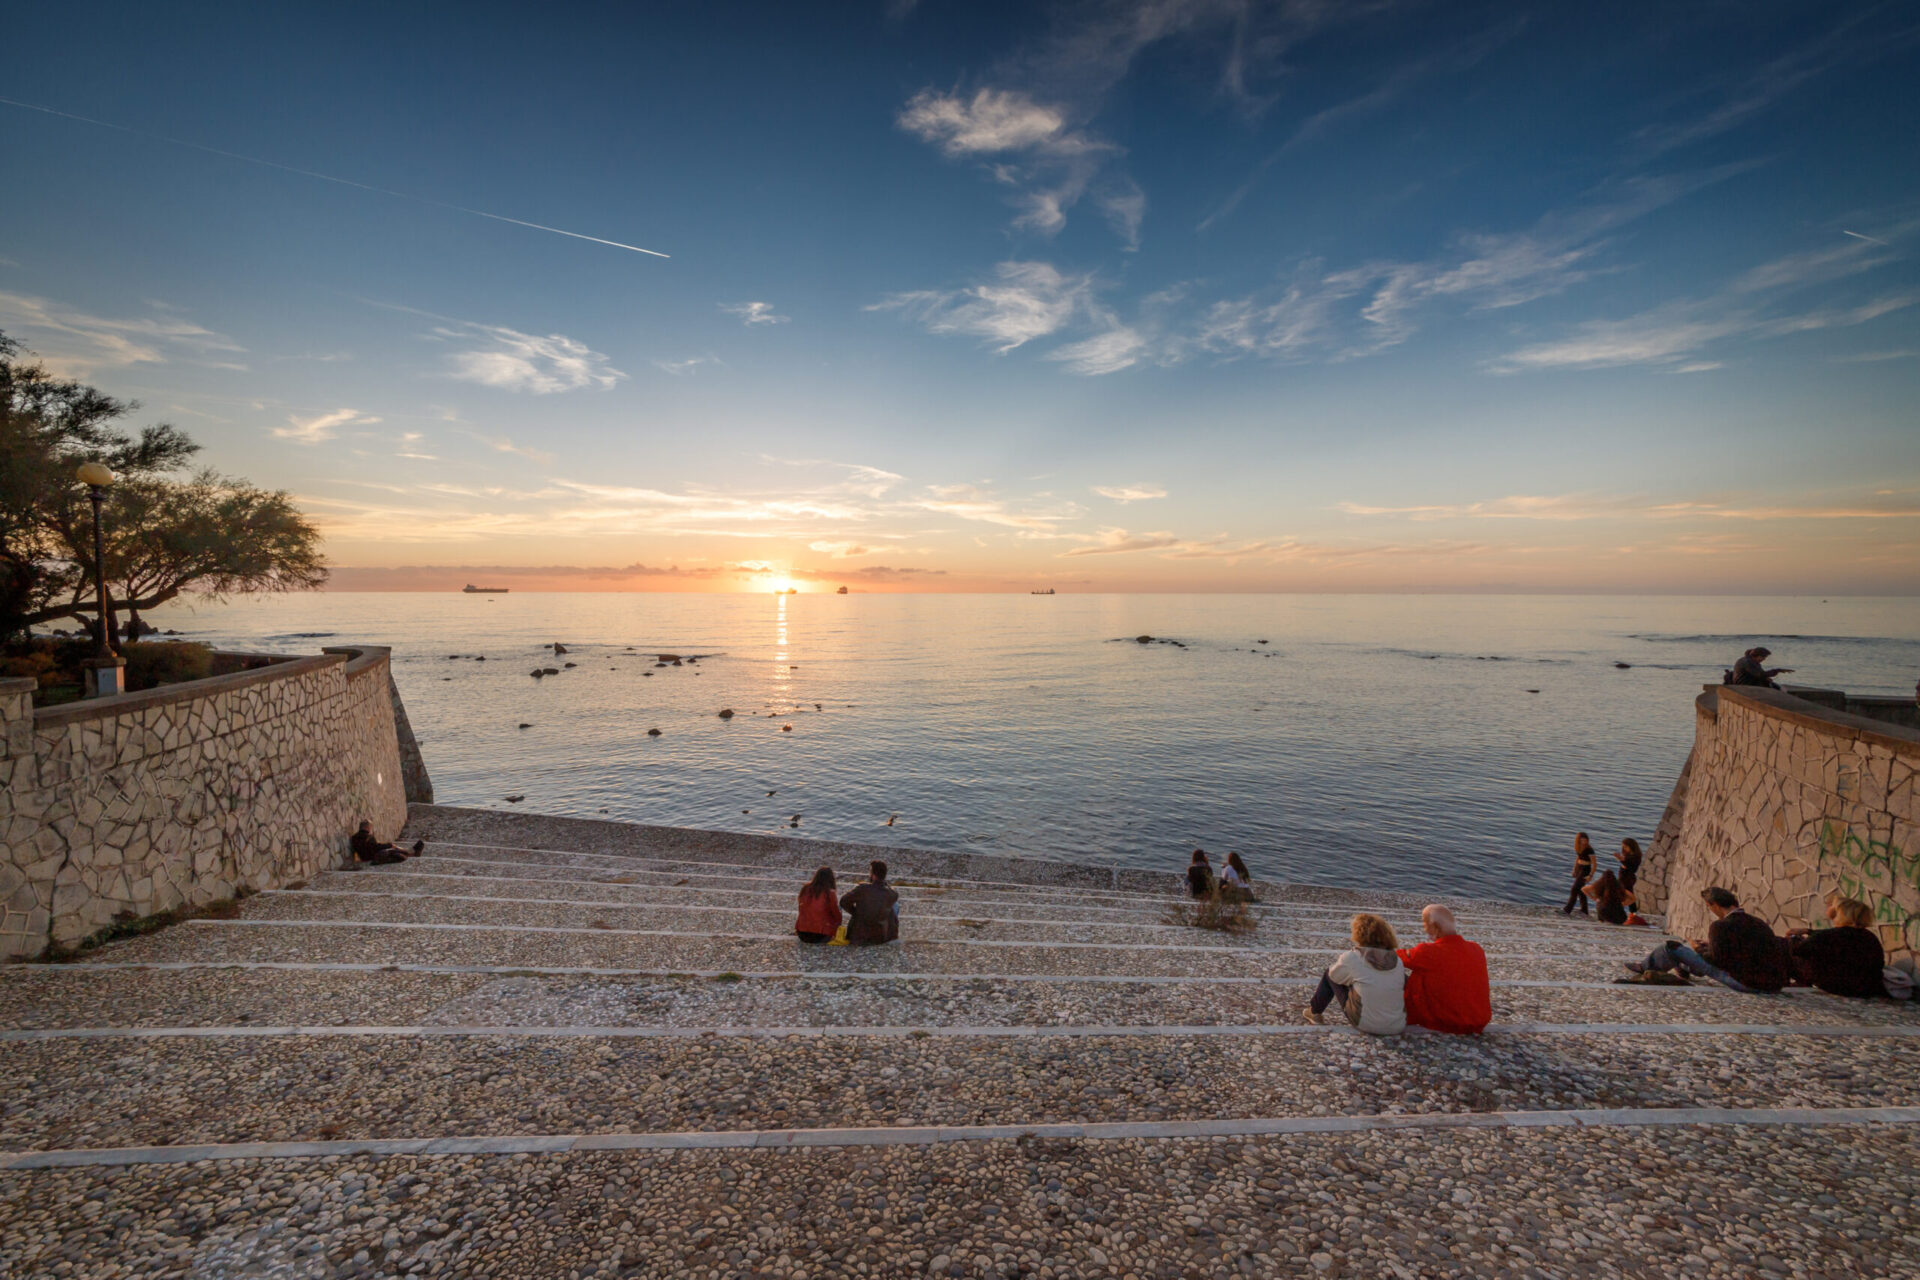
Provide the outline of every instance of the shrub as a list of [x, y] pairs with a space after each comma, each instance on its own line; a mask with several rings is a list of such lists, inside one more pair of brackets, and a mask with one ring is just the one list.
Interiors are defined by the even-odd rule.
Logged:
[[212, 674], [213, 652], [209, 646], [197, 643], [141, 641], [123, 646], [122, 653], [126, 660], [127, 690], [134, 691], [206, 678]]
[[1248, 911], [1244, 901], [1231, 900], [1216, 889], [1206, 897], [1190, 903], [1181, 903], [1168, 908], [1167, 921], [1173, 924], [1236, 934], [1248, 933], [1257, 929], [1257, 922]]

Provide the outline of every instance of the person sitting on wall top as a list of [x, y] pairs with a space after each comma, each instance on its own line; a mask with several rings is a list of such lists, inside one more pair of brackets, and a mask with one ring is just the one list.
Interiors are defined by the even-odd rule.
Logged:
[[1773, 678], [1779, 675], [1793, 673], [1791, 668], [1764, 668], [1762, 664], [1771, 654], [1770, 648], [1755, 647], [1746, 651], [1727, 675], [1723, 683], [1735, 686], [1778, 688]]
[[410, 856], [417, 856], [424, 851], [424, 841], [416, 841], [409, 852], [390, 843], [380, 841], [373, 835], [370, 821], [363, 820], [358, 829], [350, 838], [350, 847], [356, 862], [368, 865], [388, 865], [402, 862]]
[[1650, 954], [1644, 962], [1628, 962], [1626, 967], [1634, 974], [1680, 968], [1693, 975], [1707, 977], [1737, 992], [1777, 993], [1788, 984], [1789, 962], [1786, 944], [1764, 923], [1741, 908], [1735, 894], [1718, 886], [1702, 890], [1701, 897], [1715, 918], [1706, 941], [1695, 940], [1690, 947], [1670, 938]]
[[1787, 941], [1795, 983], [1845, 997], [1866, 998], [1886, 995], [1884, 979], [1885, 954], [1881, 941], [1872, 928], [1872, 910], [1865, 902], [1832, 893], [1827, 897], [1826, 916], [1832, 927], [1815, 930], [1796, 930], [1789, 933]]
[[1420, 919], [1430, 940], [1397, 952], [1408, 973], [1404, 997], [1407, 1023], [1450, 1034], [1479, 1034], [1491, 1020], [1489, 973], [1483, 948], [1459, 934], [1453, 912], [1441, 904], [1425, 906]]

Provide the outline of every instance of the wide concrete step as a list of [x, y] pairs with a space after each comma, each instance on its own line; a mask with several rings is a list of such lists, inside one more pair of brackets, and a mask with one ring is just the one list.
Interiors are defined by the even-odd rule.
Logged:
[[1913, 1039], [1730, 1034], [1410, 1036], [1387, 1040], [1317, 1028], [1296, 1034], [1244, 1035], [815, 1036], [659, 1038], [303, 1034], [254, 1038], [40, 1039], [0, 1044], [0, 1141], [15, 1150], [369, 1137], [441, 1137], [480, 1133], [555, 1133], [1104, 1122], [1636, 1107], [1874, 1107], [1920, 1105], [1920, 1078], [1910, 1071]]
[[[795, 918], [792, 908], [602, 902], [453, 893], [432, 889], [389, 894], [360, 887], [341, 889], [328, 880], [321, 887], [265, 895], [249, 903], [244, 917], [251, 920], [370, 921], [667, 931], [681, 933], [789, 938]], [[1269, 921], [1259, 932], [1231, 933], [1191, 925], [1058, 921], [1027, 913], [1009, 917], [915, 910], [913, 904], [901, 904], [902, 931], [921, 941], [1017, 942], [1072, 946], [1110, 945], [1195, 949], [1307, 950], [1332, 956], [1350, 945], [1345, 930], [1327, 929], [1322, 922]], [[1549, 938], [1481, 938], [1489, 957], [1523, 958], [1546, 955], [1622, 960], [1643, 956], [1655, 940], [1641, 930], [1617, 930]]]
[[1324, 1276], [1344, 1280], [1460, 1276], [1756, 1276], [1770, 1257], [1784, 1275], [1920, 1275], [1920, 1233], [1912, 1230], [1920, 1183], [1920, 1127], [1855, 1124], [1826, 1127], [1582, 1127], [1372, 1131], [1170, 1140], [1012, 1139], [915, 1146], [743, 1150], [591, 1151], [524, 1155], [361, 1155], [54, 1170], [5, 1176], [10, 1228], [0, 1237], [0, 1274], [98, 1276], [104, 1258], [126, 1275], [237, 1276], [236, 1258], [269, 1275], [416, 1274], [473, 1277], [752, 1275], [1157, 1277]]
[[[618, 872], [581, 873], [565, 868], [522, 868], [428, 856], [397, 866], [330, 873], [313, 879], [304, 888], [331, 893], [354, 892], [661, 906], [762, 912], [793, 919], [797, 895], [791, 883], [762, 888], [740, 888], [729, 882], [638, 884]], [[907, 887], [899, 889], [903, 911], [919, 919], [968, 919], [1012, 923], [1064, 923], [1135, 926], [1149, 930], [1189, 930], [1190, 903], [1171, 896], [1128, 905], [1090, 905], [1070, 899]], [[1607, 942], [1623, 936], [1619, 930], [1581, 920], [1538, 924], [1490, 911], [1462, 916], [1463, 927], [1485, 940], [1584, 940]], [[1344, 940], [1352, 910], [1317, 906], [1260, 904], [1246, 913], [1255, 926], [1247, 937], [1316, 932]], [[1410, 941], [1423, 937], [1417, 913], [1400, 907], [1380, 911]]]
[[[612, 976], [518, 972], [423, 972], [416, 969], [169, 969], [20, 966], [0, 971], [0, 1029], [346, 1026], [765, 1028], [977, 1028], [1305, 1024], [1311, 978], [1264, 983], [1011, 980], [974, 977], [810, 977]], [[1851, 1001], [1807, 991], [1780, 998], [1740, 997], [1706, 983], [1688, 988], [1499, 986], [1492, 992], [1495, 1024], [1538, 1023], [1920, 1027], [1920, 1009], [1889, 1001]]]

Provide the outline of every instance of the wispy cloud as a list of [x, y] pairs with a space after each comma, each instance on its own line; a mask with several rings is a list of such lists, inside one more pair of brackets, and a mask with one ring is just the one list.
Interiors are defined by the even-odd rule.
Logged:
[[922, 509], [967, 520], [1003, 526], [1034, 534], [1055, 535], [1063, 523], [1082, 515], [1082, 508], [1072, 503], [1055, 503], [1051, 508], [1022, 503], [1018, 508], [979, 486], [967, 484], [928, 486], [927, 495], [917, 501]]
[[738, 303], [725, 303], [719, 304], [722, 311], [740, 319], [744, 325], [750, 326], [786, 323], [790, 321], [790, 317], [775, 312], [773, 304], [765, 301], [749, 301]]
[[123, 318], [97, 316], [41, 297], [0, 291], [0, 326], [28, 344], [51, 370], [63, 376], [85, 377], [100, 369], [183, 361], [207, 367], [243, 372], [246, 366], [233, 360], [246, 349], [227, 336], [180, 317], [167, 307], [155, 306], [150, 316]]
[[334, 439], [339, 429], [348, 426], [372, 425], [383, 421], [380, 417], [364, 414], [354, 408], [344, 408], [308, 417], [289, 415], [289, 426], [272, 428], [274, 436], [302, 444], [311, 445]]
[[651, 362], [657, 369], [676, 377], [691, 374], [703, 366], [717, 366], [723, 363], [718, 357], [708, 355], [692, 357], [678, 361], [666, 360], [655, 360]]
[[490, 387], [544, 395], [596, 387], [608, 389], [628, 375], [611, 367], [608, 357], [563, 334], [533, 335], [502, 326], [468, 323], [433, 330], [435, 338], [474, 346], [449, 356], [452, 377]]
[[979, 337], [1001, 354], [1060, 331], [1091, 301], [1091, 276], [1064, 274], [1047, 262], [1009, 261], [998, 264], [993, 281], [951, 291], [920, 291], [895, 294], [866, 309], [896, 311], [923, 325], [930, 333]]
[[838, 559], [862, 557], [873, 553], [873, 549], [855, 542], [845, 541], [813, 541], [808, 544], [810, 550]]
[[1920, 518], [1920, 494], [1883, 489], [1870, 494], [1852, 495], [1843, 500], [1788, 503], [1729, 498], [1706, 498], [1660, 501], [1625, 495], [1582, 494], [1518, 495], [1469, 502], [1403, 505], [1376, 505], [1342, 500], [1333, 508], [1348, 515], [1401, 518], [1415, 521], [1470, 520], [1510, 520], [1564, 522], [1615, 519], [1636, 521], [1694, 519], [1717, 520], [1835, 520]]
[[1164, 487], [1153, 484], [1136, 484], [1117, 486], [1094, 486], [1092, 491], [1101, 496], [1123, 504], [1138, 501], [1164, 498], [1168, 495]]

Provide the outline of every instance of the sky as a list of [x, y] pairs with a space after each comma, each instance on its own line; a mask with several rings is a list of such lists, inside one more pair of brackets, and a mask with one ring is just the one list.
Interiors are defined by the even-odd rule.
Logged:
[[74, 2], [23, 9], [0, 48], [0, 145], [11, 181], [0, 207], [0, 327], [48, 362], [191, 432], [212, 467], [293, 493], [322, 530], [339, 589], [757, 590], [1430, 591], [1920, 593], [1920, 12], [1900, 3], [1485, 4], [1411, 0], [1143, 0], [1011, 5], [935, 0], [799, 5], [138, 5]]

